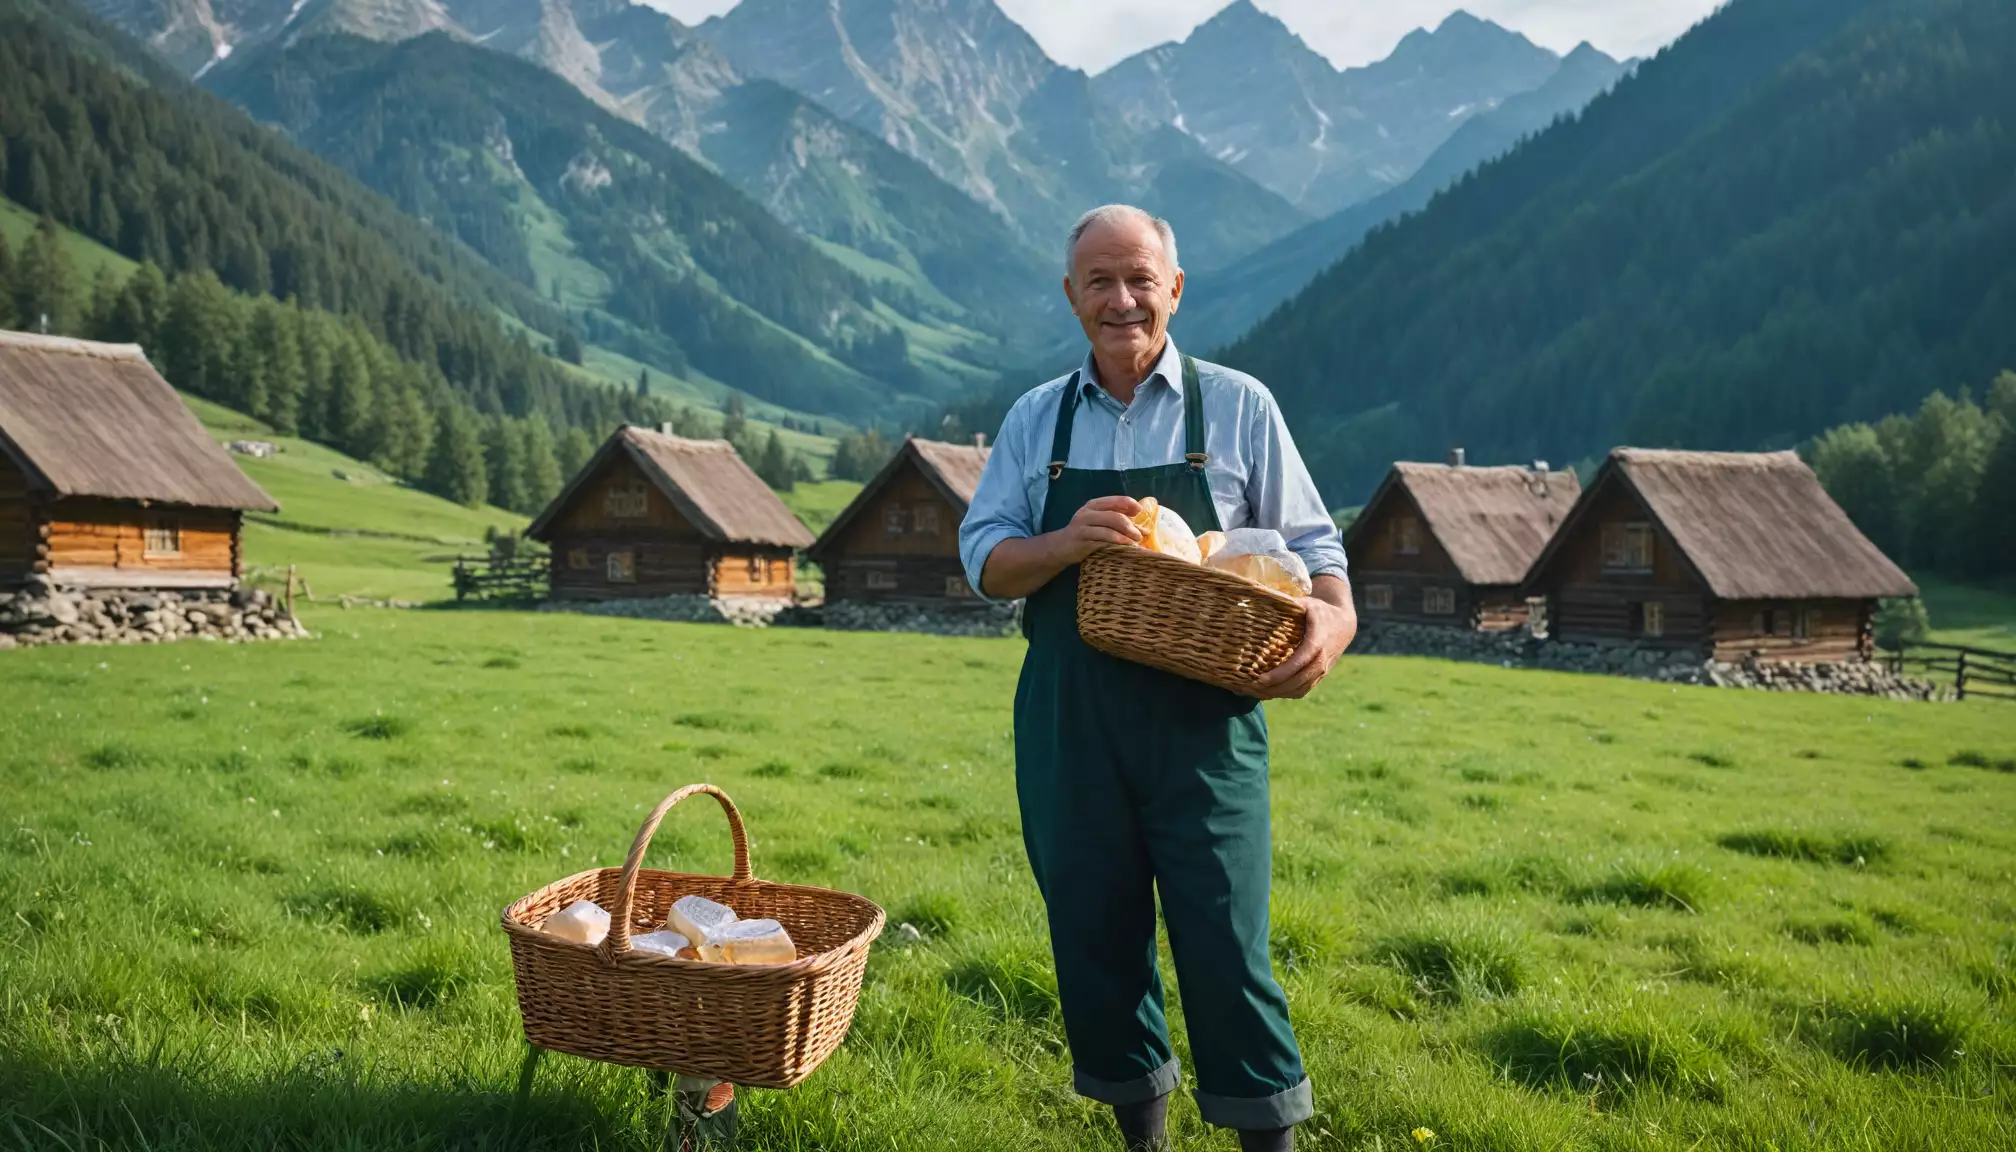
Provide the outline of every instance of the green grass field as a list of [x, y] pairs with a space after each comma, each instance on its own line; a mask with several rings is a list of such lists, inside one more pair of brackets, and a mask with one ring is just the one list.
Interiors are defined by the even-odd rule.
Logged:
[[[584, 866], [618, 863], [644, 810], [676, 785], [710, 779], [731, 791], [750, 819], [758, 875], [861, 891], [927, 933], [920, 947], [876, 946], [853, 1035], [829, 1065], [795, 1092], [747, 1094], [744, 1146], [768, 1150], [1118, 1148], [1106, 1118], [1071, 1094], [1039, 906], [1019, 841], [1008, 727], [1018, 642], [651, 624], [553, 614], [315, 610], [317, 640], [286, 643], [23, 650], [0, 656], [0, 778], [10, 802], [0, 836], [0, 1147], [30, 1149], [648, 1148], [658, 1122], [638, 1073], [553, 1057], [522, 1114], [510, 1102], [522, 1046], [498, 909], [527, 890]], [[1743, 693], [1392, 658], [1348, 660], [1312, 701], [1269, 706], [1275, 744], [1274, 948], [1317, 1091], [1303, 1148], [1396, 1151], [1424, 1126], [1438, 1149], [1991, 1149], [2016, 1143], [2016, 709]], [[667, 819], [652, 860], [686, 870], [724, 870], [728, 841], [718, 811], [700, 803]], [[1180, 1148], [1229, 1148], [1180, 1097], [1173, 1113]]]
[[815, 536], [822, 532], [858, 495], [863, 487], [859, 481], [830, 480], [818, 482], [799, 483], [790, 491], [779, 494], [782, 500], [798, 518], [808, 526]]
[[345, 595], [381, 600], [432, 601], [451, 597], [450, 572], [455, 554], [483, 555], [485, 528], [522, 530], [528, 518], [496, 507], [467, 508], [405, 486], [379, 470], [327, 447], [296, 438], [277, 436], [260, 421], [219, 405], [185, 394], [185, 401], [220, 442], [239, 438], [272, 441], [282, 449], [279, 456], [267, 459], [233, 456], [234, 461], [282, 506], [277, 514], [252, 513], [247, 516], [245, 547], [249, 574], [261, 585], [278, 585], [289, 565], [294, 565], [317, 597], [326, 601]]

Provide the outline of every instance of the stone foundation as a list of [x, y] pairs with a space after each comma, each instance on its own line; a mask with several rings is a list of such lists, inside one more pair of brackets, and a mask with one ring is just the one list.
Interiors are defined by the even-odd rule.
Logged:
[[818, 609], [821, 624], [829, 629], [856, 631], [907, 632], [950, 636], [1003, 637], [1015, 634], [1020, 627], [1019, 604], [979, 603], [969, 607], [956, 608], [887, 602], [875, 603], [841, 601], [829, 603]]
[[1749, 660], [1734, 664], [1704, 659], [1699, 651], [1646, 647], [1631, 644], [1595, 645], [1554, 641], [1523, 628], [1498, 632], [1366, 621], [1349, 651], [1353, 655], [1412, 655], [1562, 671], [1616, 675], [1678, 684], [1887, 697], [1905, 700], [1950, 700], [1951, 692], [1924, 680], [1894, 675], [1872, 662], [1816, 663], [1772, 663]]
[[154, 643], [191, 638], [234, 642], [304, 637], [308, 633], [267, 591], [251, 589], [154, 591], [54, 589], [32, 586], [22, 590], [0, 591], [0, 649], [63, 643], [127, 644]]
[[704, 623], [724, 623], [744, 627], [767, 627], [792, 605], [789, 600], [735, 597], [715, 598], [699, 595], [675, 595], [662, 597], [596, 601], [550, 600], [541, 603], [540, 610], [673, 622]]

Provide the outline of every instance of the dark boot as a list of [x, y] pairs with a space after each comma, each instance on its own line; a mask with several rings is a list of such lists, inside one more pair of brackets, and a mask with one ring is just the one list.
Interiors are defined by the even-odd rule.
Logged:
[[1141, 1103], [1113, 1106], [1115, 1120], [1123, 1139], [1124, 1147], [1130, 1152], [1165, 1152], [1169, 1147], [1166, 1124], [1169, 1096], [1166, 1094]]
[[1292, 1152], [1294, 1145], [1294, 1127], [1285, 1127], [1276, 1129], [1256, 1130], [1238, 1130], [1241, 1152]]

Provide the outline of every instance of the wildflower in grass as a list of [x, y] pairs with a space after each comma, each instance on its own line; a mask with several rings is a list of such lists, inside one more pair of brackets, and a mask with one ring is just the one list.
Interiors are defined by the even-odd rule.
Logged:
[[1411, 1134], [1421, 1148], [1427, 1148], [1436, 1138], [1436, 1133], [1431, 1129], [1423, 1126], [1413, 1129]]

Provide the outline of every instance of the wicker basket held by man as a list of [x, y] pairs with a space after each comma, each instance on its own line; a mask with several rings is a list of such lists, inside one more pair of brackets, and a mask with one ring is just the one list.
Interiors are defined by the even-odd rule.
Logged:
[[[1312, 1094], [1268, 953], [1269, 866], [1268, 737], [1258, 698], [1303, 697], [1327, 674], [1356, 631], [1341, 541], [1268, 390], [1248, 376], [1180, 354], [1166, 332], [1185, 283], [1171, 227], [1137, 208], [1113, 205], [1085, 214], [1069, 237], [1064, 288], [1092, 346], [1080, 369], [1025, 393], [1006, 417], [960, 533], [968, 582], [991, 599], [1027, 598], [1023, 625], [1030, 642], [1014, 711], [1018, 793], [1029, 859], [1046, 904], [1076, 1091], [1110, 1105], [1130, 1149], [1163, 1145], [1167, 1098], [1183, 1078], [1169, 1042], [1156, 959], [1155, 896], [1159, 890], [1191, 1035], [1198, 1107], [1205, 1122], [1238, 1130], [1242, 1149], [1292, 1149], [1293, 1126], [1313, 1115]], [[1197, 532], [1276, 529], [1311, 577], [1299, 647], [1242, 695], [1104, 653], [1080, 638], [1077, 604], [1080, 564], [1104, 547], [1141, 543], [1137, 517], [1150, 496]]]

